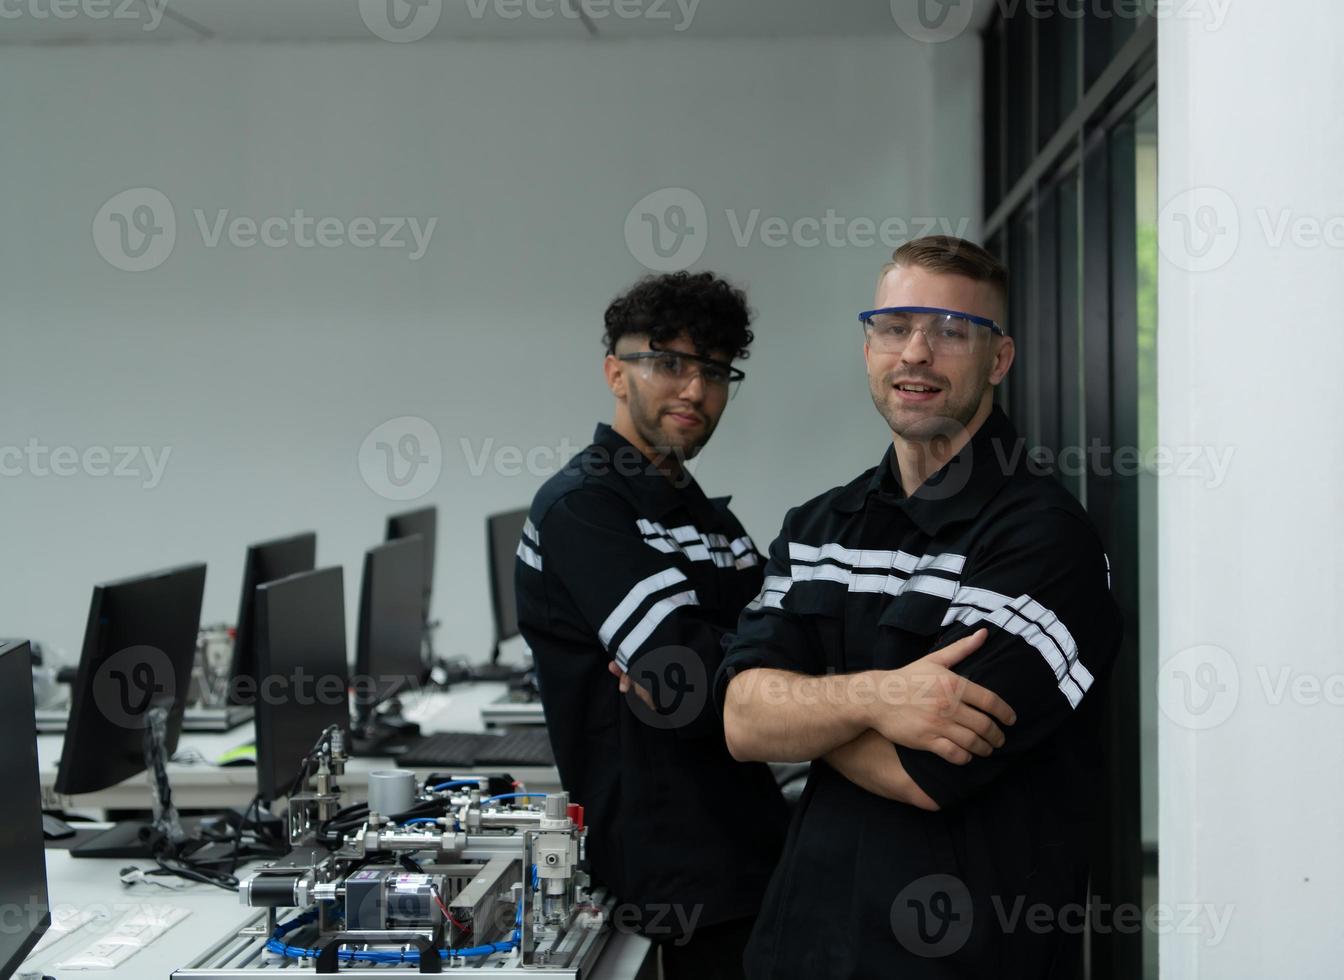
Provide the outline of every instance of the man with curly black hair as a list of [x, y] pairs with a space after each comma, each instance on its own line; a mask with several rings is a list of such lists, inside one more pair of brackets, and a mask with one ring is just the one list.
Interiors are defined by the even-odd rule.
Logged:
[[520, 630], [532, 651], [561, 782], [574, 801], [585, 806], [591, 871], [618, 899], [615, 926], [634, 929], [659, 943], [664, 977], [740, 977], [743, 949], [782, 845], [787, 817], [782, 797], [767, 766], [734, 762], [726, 748], [721, 721], [709, 697], [711, 680], [722, 661], [722, 642], [762, 583], [762, 556], [728, 507], [728, 498], [708, 499], [685, 465], [707, 444], [743, 375], [732, 362], [746, 358], [753, 337], [745, 294], [707, 271], [644, 278], [610, 305], [605, 314], [605, 378], [616, 402], [613, 425], [599, 425], [593, 442], [544, 486], [534, 499], [518, 550], [516, 586]]

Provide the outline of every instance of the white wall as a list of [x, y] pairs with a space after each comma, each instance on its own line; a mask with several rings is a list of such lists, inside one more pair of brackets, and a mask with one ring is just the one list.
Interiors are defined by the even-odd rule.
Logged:
[[1204, 903], [1232, 913], [1224, 939], [1172, 931], [1161, 939], [1162, 976], [1181, 978], [1338, 977], [1344, 957], [1340, 915], [1344, 902], [1344, 736], [1344, 680], [1339, 638], [1344, 634], [1344, 492], [1344, 442], [1340, 438], [1344, 220], [1339, 161], [1344, 154], [1344, 119], [1338, 109], [1344, 7], [1325, 0], [1292, 5], [1239, 4], [1216, 33], [1176, 17], [1159, 27], [1160, 230], [1159, 442], [1168, 446], [1233, 446], [1235, 459], [1222, 486], [1181, 478], [1164, 479], [1159, 491], [1160, 549], [1160, 892], [1164, 904]]
[[[626, 213], [646, 194], [670, 185], [694, 190], [709, 211], [707, 248], [697, 266], [717, 270], [747, 287], [759, 315], [749, 380], [698, 467], [707, 492], [735, 494], [737, 512], [764, 547], [788, 507], [876, 462], [886, 435], [864, 387], [855, 313], [866, 305], [887, 246], [737, 247], [725, 212], [785, 217], [908, 218], [979, 219], [978, 41], [923, 46], [895, 33], [883, 37], [752, 41], [286, 44], [176, 44], [6, 48], [0, 66], [4, 103], [0, 208], [0, 447], [147, 445], [170, 454], [161, 484], [108, 476], [38, 477], [25, 460], [20, 475], [0, 477], [0, 634], [23, 635], [77, 652], [92, 583], [189, 560], [208, 561], [205, 621], [233, 619], [245, 543], [304, 528], [318, 531], [318, 563], [345, 565], [352, 614], [362, 550], [379, 539], [385, 514], [432, 501], [441, 507], [436, 603], [442, 652], [483, 656], [490, 636], [482, 519], [488, 512], [527, 504], [546, 474], [472, 476], [459, 440], [529, 448], [583, 445], [611, 406], [600, 376], [600, 317], [609, 299], [644, 271], [624, 242]], [[438, 217], [427, 254], [414, 263], [403, 250], [204, 246], [193, 210], [255, 216]], [[382, 498], [361, 478], [356, 453], [375, 425], [405, 414], [429, 420], [443, 442], [441, 478], [424, 498], [406, 503]], [[122, 272], [99, 256], [90, 230], [101, 205], [118, 192], [142, 186], [161, 190], [175, 209], [177, 241], [165, 263], [149, 272]]]

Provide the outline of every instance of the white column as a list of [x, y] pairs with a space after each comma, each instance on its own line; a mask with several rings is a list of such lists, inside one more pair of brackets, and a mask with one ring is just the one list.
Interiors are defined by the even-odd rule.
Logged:
[[[1253, 0], [1205, 0], [1201, 19], [1182, 16], [1183, 2], [1171, 3], [1159, 26], [1159, 437], [1176, 455], [1159, 488], [1160, 626], [1159, 722], [1160, 902], [1173, 915], [1159, 944], [1163, 978], [1323, 978], [1344, 976], [1344, 110], [1344, 4], [1327, 0], [1283, 4]], [[1197, 475], [1182, 473], [1183, 453], [1202, 453]], [[1188, 930], [1182, 919], [1195, 905], [1203, 906]]]

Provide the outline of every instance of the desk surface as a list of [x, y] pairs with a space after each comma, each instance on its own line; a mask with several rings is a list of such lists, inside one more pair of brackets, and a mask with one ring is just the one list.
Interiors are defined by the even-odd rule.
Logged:
[[[240, 905], [236, 894], [212, 886], [195, 884], [173, 891], [152, 884], [121, 885], [117, 871], [131, 862], [114, 859], [74, 859], [65, 850], [46, 850], [49, 899], [52, 909], [65, 905], [109, 915], [112, 921], [142, 905], [171, 906], [188, 910], [189, 916], [112, 971], [55, 971], [54, 964], [94, 943], [98, 927], [94, 922], [67, 935], [25, 961], [16, 976], [23, 977], [26, 971], [41, 971], [60, 980], [162, 980], [232, 928], [240, 926], [257, 911]], [[612, 933], [592, 975], [592, 980], [615, 980], [643, 975], [652, 959], [648, 940], [625, 933]]]
[[[184, 733], [179, 740], [178, 756], [198, 752], [208, 763], [168, 765], [175, 805], [183, 809], [216, 809], [246, 805], [256, 790], [256, 775], [254, 766], [219, 766], [212, 764], [231, 748], [253, 741], [253, 729], [250, 723], [224, 733]], [[403, 697], [404, 716], [419, 723], [425, 735], [443, 731], [485, 731], [479, 709], [500, 699], [508, 690], [504, 683], [484, 682], [458, 685], [446, 691], [423, 692]], [[62, 797], [54, 789], [64, 738], [62, 734], [38, 735], [39, 765], [44, 808], [68, 810], [143, 809], [149, 806], [148, 784], [143, 773], [99, 792]], [[392, 758], [358, 758], [350, 760], [342, 784], [353, 796], [361, 799], [367, 786], [369, 772], [397, 767]], [[510, 766], [509, 771], [530, 788], [545, 791], [559, 788], [559, 777], [554, 767]], [[429, 770], [416, 770], [422, 778]]]

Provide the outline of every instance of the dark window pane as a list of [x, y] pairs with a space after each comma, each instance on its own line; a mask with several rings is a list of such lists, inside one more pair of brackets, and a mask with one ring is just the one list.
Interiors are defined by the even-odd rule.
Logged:
[[1035, 20], [1026, 14], [1026, 8], [1020, 8], [1014, 17], [1007, 21], [1005, 65], [1007, 109], [1007, 164], [1006, 187], [1010, 188], [1022, 176], [1031, 160], [1035, 145], [1032, 129], [1032, 37]]
[[1078, 71], [1080, 62], [1079, 39], [1080, 19], [1056, 8], [1038, 22], [1039, 67], [1040, 75], [1038, 93], [1040, 104], [1037, 146], [1043, 148], [1078, 102], [1080, 83]]
[[[1057, 292], [1059, 333], [1059, 419], [1061, 452], [1070, 447], [1084, 448], [1084, 414], [1081, 352], [1082, 334], [1081, 311], [1081, 244], [1079, 234], [1079, 197], [1078, 174], [1074, 170], [1061, 179], [1054, 192], [1057, 202], [1058, 256], [1057, 268], [1058, 284]], [[1080, 467], [1061, 475], [1063, 482], [1080, 500], [1084, 500], [1084, 481]]]
[[1036, 222], [1036, 235], [1034, 309], [1031, 315], [1031, 323], [1039, 339], [1032, 349], [1039, 381], [1038, 427], [1041, 445], [1059, 453], [1059, 363], [1060, 333], [1058, 319], [1058, 237], [1057, 202], [1054, 194], [1046, 193], [1041, 197]]
[[[1003, 263], [1008, 264], [1009, 258], [1005, 251], [1006, 243], [1004, 234], [1001, 230], [983, 242], [986, 249]], [[1012, 370], [998, 387], [995, 393], [995, 403], [1006, 411], [1011, 411], [1011, 394], [1013, 387]]]
[[1003, 197], [1002, 133], [1004, 122], [1004, 89], [1002, 77], [1003, 60], [1002, 55], [1003, 34], [1002, 21], [997, 21], [984, 35], [983, 103], [984, 107], [984, 214], [990, 214]]
[[1012, 417], [1019, 431], [1028, 441], [1029, 446], [1039, 445], [1038, 406], [1041, 384], [1038, 364], [1032, 356], [1041, 334], [1032, 316], [1035, 216], [1029, 204], [1017, 209], [1010, 221], [1010, 282], [1008, 320], [1008, 334], [1013, 337], [1022, 356], [1009, 371], [1016, 376], [1010, 403]]
[[[1084, 62], [1084, 88], [1095, 82], [1109, 63], [1112, 53], [1112, 25], [1114, 20], [1113, 9], [1116, 0], [1094, 0], [1085, 6], [1086, 13], [1083, 22]], [[1122, 4], [1128, 0], [1119, 0]]]

